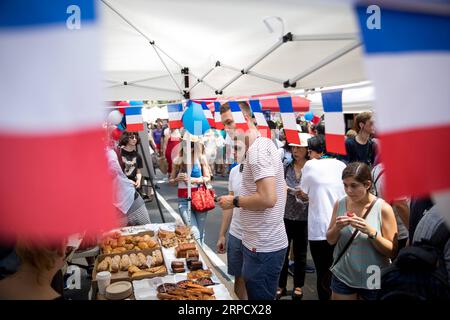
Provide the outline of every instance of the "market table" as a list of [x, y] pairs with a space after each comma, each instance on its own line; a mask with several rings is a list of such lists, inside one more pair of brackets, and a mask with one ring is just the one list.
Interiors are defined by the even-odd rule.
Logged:
[[[171, 272], [171, 261], [180, 259], [175, 257], [175, 247], [165, 248], [161, 245], [161, 250], [163, 255], [168, 274], [167, 276], [150, 278], [139, 280], [129, 280], [133, 285], [133, 294], [127, 299], [146, 300], [156, 300], [156, 288], [158, 284], [167, 283], [175, 283], [179, 281], [187, 279], [187, 271], [183, 273], [177, 273], [175, 274]], [[204, 266], [212, 272], [211, 279], [217, 284], [211, 287], [215, 292], [216, 300], [234, 300], [238, 299], [234, 292], [234, 284], [232, 281], [225, 279], [219, 269], [208, 256], [199, 243], [195, 240], [196, 248], [199, 253], [199, 259], [203, 262]], [[133, 227], [128, 227], [112, 230], [112, 232], [119, 232], [124, 236], [136, 234], [141, 232], [152, 231], [156, 235], [160, 228], [169, 231], [175, 230], [175, 223], [164, 223], [160, 224], [150, 224]], [[93, 279], [92, 286], [93, 292], [92, 296], [99, 300], [107, 299], [98, 293], [95, 279]]]

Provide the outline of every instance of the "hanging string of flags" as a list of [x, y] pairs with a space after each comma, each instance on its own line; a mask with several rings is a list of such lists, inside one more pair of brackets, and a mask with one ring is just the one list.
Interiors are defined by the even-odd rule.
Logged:
[[126, 125], [128, 131], [139, 132], [144, 130], [143, 120], [142, 113], [143, 102], [141, 101], [130, 101], [130, 107], [129, 107], [125, 109]]
[[218, 130], [223, 130], [224, 128], [224, 126], [221, 121], [220, 112], [220, 106], [221, 106], [220, 102], [216, 101], [214, 103], [214, 108], [215, 112], [214, 114], [215, 124], [215, 128]]
[[280, 109], [280, 113], [283, 124], [283, 127], [286, 139], [288, 143], [296, 144], [301, 145], [300, 139], [298, 133], [296, 118], [293, 110], [292, 101], [289, 97], [282, 97], [278, 99]]
[[321, 93], [323, 106], [325, 123], [326, 123], [325, 130], [326, 147], [328, 152], [333, 153], [339, 154], [346, 155], [345, 138], [345, 125], [342, 104], [342, 90], [334, 92], [326, 92]]
[[169, 127], [172, 129], [178, 129], [183, 127], [182, 119], [183, 113], [183, 107], [182, 103], [178, 103], [176, 104], [170, 104], [167, 106], [168, 110], [169, 120]]
[[201, 105], [205, 116], [209, 124], [212, 128], [215, 126], [215, 121], [212, 115], [211, 111], [208, 106], [206, 101], [201, 101]]
[[264, 115], [262, 112], [261, 105], [259, 100], [252, 99], [250, 100], [249, 101], [250, 107], [255, 118], [257, 123], [257, 127], [261, 135], [265, 137], [271, 137], [270, 132], [270, 130]]

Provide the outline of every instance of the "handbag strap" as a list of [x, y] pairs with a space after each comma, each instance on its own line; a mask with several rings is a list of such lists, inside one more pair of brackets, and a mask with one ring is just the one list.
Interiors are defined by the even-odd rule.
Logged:
[[[353, 233], [349, 240], [347, 242], [344, 247], [335, 260], [330, 268], [330, 269], [334, 267], [339, 261], [350, 246], [357, 235], [359, 231], [357, 228]], [[364, 215], [363, 218], [363, 219], [367, 219], [366, 218], [372, 209], [378, 198], [375, 198], [371, 203]]]

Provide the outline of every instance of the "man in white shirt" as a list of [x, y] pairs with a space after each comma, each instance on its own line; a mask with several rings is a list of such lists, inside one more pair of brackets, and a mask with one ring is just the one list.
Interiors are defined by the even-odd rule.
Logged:
[[342, 181], [342, 173], [346, 166], [343, 162], [326, 156], [325, 140], [322, 134], [308, 139], [308, 149], [310, 153], [310, 160], [305, 164], [302, 170], [302, 178], [300, 184], [301, 191], [307, 194], [309, 199], [308, 218], [308, 237], [311, 253], [317, 272], [317, 289], [319, 300], [329, 300], [331, 295], [330, 284], [325, 282], [326, 274], [332, 263], [334, 246], [329, 245], [326, 239], [326, 234], [331, 218], [335, 202], [345, 196], [344, 187]]
[[[234, 291], [240, 300], [247, 300], [247, 295], [245, 286], [245, 282], [242, 276], [243, 257], [242, 236], [242, 229], [240, 221], [240, 209], [236, 208], [223, 210], [223, 215], [218, 242], [217, 243], [217, 253], [227, 253], [228, 274], [235, 276]], [[229, 177], [229, 183], [228, 188], [230, 196], [239, 195], [241, 185], [242, 175], [239, 164], [231, 169]], [[236, 145], [234, 147], [234, 158], [237, 163], [242, 163], [243, 158], [240, 146]], [[229, 229], [228, 242], [226, 239], [226, 233]]]
[[[249, 300], [275, 300], [279, 277], [283, 265], [288, 243], [283, 219], [286, 200], [286, 186], [284, 178], [284, 169], [276, 147], [270, 139], [260, 136], [252, 120], [250, 108], [244, 101], [237, 106], [235, 101], [222, 105], [220, 110], [221, 118], [227, 132], [232, 138], [244, 143], [246, 151], [246, 156], [242, 166], [242, 182], [239, 195], [233, 195], [222, 196], [219, 201], [219, 205], [225, 210], [240, 206], [240, 214], [242, 230], [243, 258], [243, 267], [242, 272], [245, 282]], [[242, 111], [243, 117], [249, 128], [247, 131], [238, 130], [233, 115], [235, 111]]]

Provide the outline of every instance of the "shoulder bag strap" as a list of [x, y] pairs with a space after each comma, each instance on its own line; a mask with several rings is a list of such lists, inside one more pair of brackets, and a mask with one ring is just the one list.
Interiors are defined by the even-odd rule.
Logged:
[[[337, 264], [347, 250], [350, 246], [360, 230], [356, 229], [342, 250], [339, 254], [334, 262], [331, 267], [332, 268]], [[367, 210], [363, 217], [363, 219], [367, 219], [366, 218], [372, 209], [378, 198], [375, 198], [370, 205]]]

